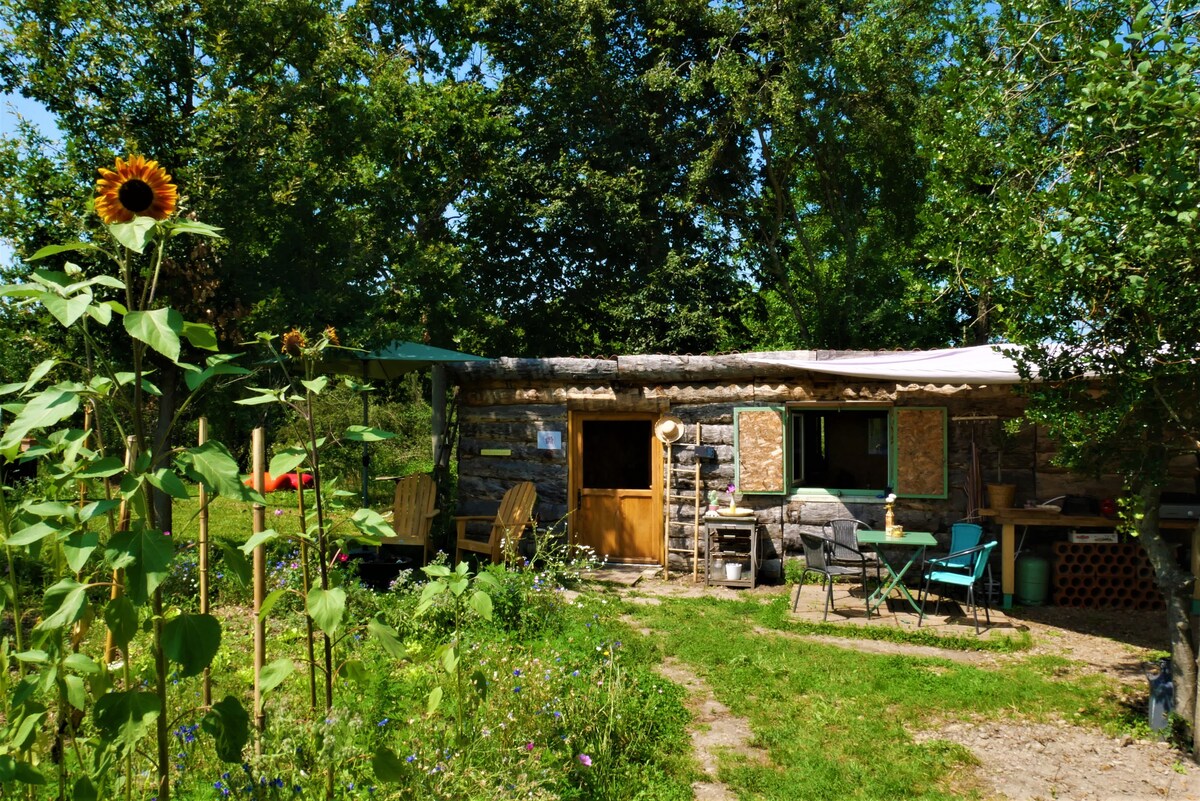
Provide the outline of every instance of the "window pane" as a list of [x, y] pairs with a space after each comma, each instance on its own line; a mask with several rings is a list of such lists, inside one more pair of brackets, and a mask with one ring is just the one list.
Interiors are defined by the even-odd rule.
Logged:
[[792, 445], [795, 486], [847, 490], [882, 490], [886, 488], [888, 471], [887, 410], [812, 410], [793, 412], [793, 441]]
[[583, 487], [589, 489], [651, 489], [651, 449], [652, 423], [648, 420], [596, 420], [583, 422], [583, 443]]

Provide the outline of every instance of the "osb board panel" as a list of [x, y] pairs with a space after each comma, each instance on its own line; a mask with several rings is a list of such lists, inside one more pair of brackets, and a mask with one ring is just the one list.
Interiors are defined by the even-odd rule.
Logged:
[[739, 490], [746, 492], [782, 492], [784, 488], [784, 434], [783, 417], [780, 411], [775, 409], [750, 410], [742, 409], [737, 411], [738, 465], [739, 471], [738, 476]]
[[944, 485], [946, 444], [945, 440], [944, 413], [942, 409], [902, 409], [896, 409], [897, 433], [896, 445], [897, 483], [896, 491], [900, 494], [944, 496], [946, 490]]

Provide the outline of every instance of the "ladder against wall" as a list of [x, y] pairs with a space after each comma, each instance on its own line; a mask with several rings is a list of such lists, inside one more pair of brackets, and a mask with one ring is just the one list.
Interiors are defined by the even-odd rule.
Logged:
[[[699, 560], [701, 556], [699, 550], [703, 502], [703, 490], [700, 479], [700, 461], [697, 455], [694, 459], [692, 488], [690, 492], [676, 488], [675, 481], [677, 472], [674, 468], [675, 446], [698, 447], [701, 442], [701, 424], [697, 422], [695, 426], [695, 443], [668, 443], [664, 449], [666, 456], [666, 468], [664, 474], [664, 557], [663, 564], [664, 578], [670, 579], [669, 565], [671, 553], [684, 554], [691, 559], [693, 582], [699, 581]], [[673, 519], [671, 512], [676, 502], [691, 502], [693, 511], [692, 520]], [[673, 548], [671, 544], [673, 533], [683, 534], [691, 528], [692, 548]]]

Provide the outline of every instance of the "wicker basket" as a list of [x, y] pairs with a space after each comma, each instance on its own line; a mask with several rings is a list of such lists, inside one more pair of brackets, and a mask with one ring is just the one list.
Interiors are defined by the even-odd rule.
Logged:
[[986, 484], [990, 508], [995, 509], [1006, 509], [1010, 508], [1014, 505], [1016, 486], [1012, 484]]

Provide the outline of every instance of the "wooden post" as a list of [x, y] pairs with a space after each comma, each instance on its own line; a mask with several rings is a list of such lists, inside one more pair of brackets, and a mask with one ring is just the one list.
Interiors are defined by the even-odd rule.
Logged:
[[[119, 508], [116, 531], [128, 531], [131, 521], [131, 510], [127, 500], [122, 500]], [[126, 438], [126, 447], [124, 465], [126, 471], [132, 470], [137, 454], [136, 438], [131, 435]], [[106, 662], [112, 665], [117, 659], [117, 651], [111, 629], [106, 629], [106, 633], [104, 653]], [[110, 600], [114, 600], [122, 595], [124, 573], [123, 569], [113, 570]], [[122, 659], [128, 660], [126, 656], [122, 654]]]
[[445, 446], [447, 411], [446, 399], [447, 389], [446, 371], [444, 365], [436, 364], [431, 367], [431, 441], [433, 462], [436, 470], [441, 467], [443, 456], [442, 450]]
[[[694, 491], [695, 495], [694, 504], [693, 555], [693, 584], [699, 580], [698, 564], [701, 523], [702, 489], [699, 456], [694, 456]], [[697, 421], [695, 425], [695, 451], [698, 453], [701, 442], [701, 423]]]
[[[262, 735], [265, 725], [265, 715], [262, 702], [261, 673], [265, 664], [265, 649], [266, 627], [261, 612], [266, 594], [266, 570], [265, 545], [260, 544], [253, 551], [254, 667], [254, 723], [256, 731], [255, 746], [256, 755], [262, 755]], [[257, 427], [252, 432], [252, 477], [254, 489], [261, 494], [265, 488], [265, 433], [263, 427]], [[252, 531], [257, 534], [265, 530], [265, 505], [254, 502], [252, 510]]]
[[[209, 581], [209, 512], [208, 508], [209, 498], [206, 485], [201, 481], [198, 490], [199, 513], [198, 520], [198, 562], [199, 584], [199, 614], [208, 614], [210, 610], [209, 601], [210, 594]], [[202, 703], [206, 708], [212, 705], [212, 693], [210, 668], [205, 667], [202, 678]], [[206, 417], [201, 417], [198, 422], [198, 445], [202, 446], [208, 441], [208, 426]]]

